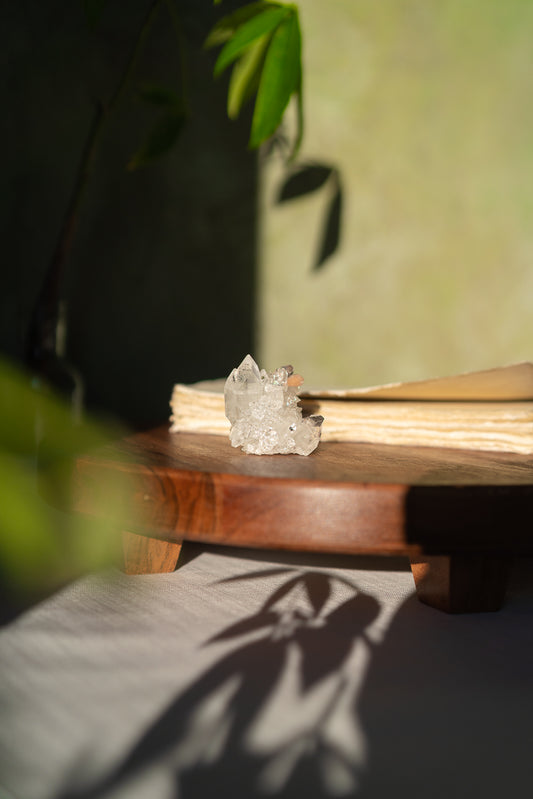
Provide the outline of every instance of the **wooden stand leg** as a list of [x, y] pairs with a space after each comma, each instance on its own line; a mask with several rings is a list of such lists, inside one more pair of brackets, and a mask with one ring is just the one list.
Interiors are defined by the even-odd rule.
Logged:
[[422, 602], [440, 610], [450, 613], [460, 613], [494, 611], [499, 610], [503, 604], [510, 564], [509, 558], [468, 554], [454, 554], [452, 555], [411, 557], [411, 568], [415, 582], [418, 597]]
[[131, 575], [139, 574], [166, 573], [174, 571], [176, 568], [181, 549], [181, 543], [172, 543], [124, 531], [122, 533], [124, 564], [123, 569], [126, 574]]

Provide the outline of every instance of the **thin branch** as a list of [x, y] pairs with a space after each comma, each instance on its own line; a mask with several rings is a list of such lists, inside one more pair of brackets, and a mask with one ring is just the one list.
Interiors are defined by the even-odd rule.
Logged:
[[187, 60], [185, 56], [186, 46], [181, 21], [178, 14], [174, 0], [165, 0], [174, 30], [178, 44], [178, 51], [180, 70], [180, 82], [181, 94], [184, 104], [184, 112], [189, 115], [188, 87], [189, 83], [188, 78], [188, 67]]
[[111, 113], [117, 105], [132, 75], [148, 34], [163, 0], [153, 0], [143, 22], [136, 40], [114, 92], [106, 106], [98, 104], [96, 108], [75, 179], [74, 184], [55, 248], [46, 272], [45, 276], [29, 326], [26, 356], [29, 363], [33, 365], [38, 364], [45, 353], [51, 353], [55, 350], [57, 325], [62, 281], [78, 223], [79, 210], [86, 192], [87, 186], [94, 164], [97, 149], [106, 123]]

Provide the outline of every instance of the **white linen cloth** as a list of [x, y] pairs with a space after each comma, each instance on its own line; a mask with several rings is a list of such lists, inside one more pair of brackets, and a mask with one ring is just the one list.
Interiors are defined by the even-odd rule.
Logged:
[[335, 558], [184, 545], [182, 566], [173, 574], [129, 577], [115, 571], [80, 579], [0, 629], [0, 799], [179, 799], [219, 797], [340, 797], [485, 797], [529, 795], [533, 773], [533, 560], [517, 561], [505, 607], [498, 613], [448, 616], [418, 603], [407, 562], [401, 559]]

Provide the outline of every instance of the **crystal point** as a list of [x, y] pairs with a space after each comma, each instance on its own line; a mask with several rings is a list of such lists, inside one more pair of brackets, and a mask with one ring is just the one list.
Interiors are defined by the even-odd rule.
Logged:
[[225, 383], [225, 413], [231, 424], [230, 439], [232, 446], [239, 447], [248, 454], [293, 454], [308, 455], [318, 446], [323, 418], [317, 415], [303, 418], [297, 395], [302, 379], [293, 381], [293, 366], [280, 367], [272, 373], [261, 370], [251, 356], [247, 355], [238, 367], [232, 370]]

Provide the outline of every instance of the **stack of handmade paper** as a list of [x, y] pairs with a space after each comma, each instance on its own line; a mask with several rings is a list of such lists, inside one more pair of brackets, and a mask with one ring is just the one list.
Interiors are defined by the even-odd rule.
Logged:
[[[305, 389], [300, 392], [300, 401], [304, 414], [319, 414], [323, 416], [322, 441], [376, 442], [395, 445], [417, 445], [533, 454], [533, 364], [526, 362], [504, 367], [443, 378], [373, 387], [341, 390]], [[187, 385], [176, 384], [171, 401], [171, 430], [229, 435], [230, 423], [225, 415], [224, 396], [224, 379]]]

